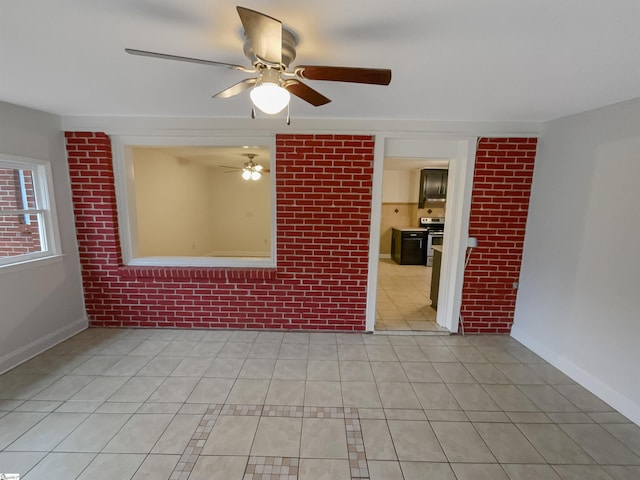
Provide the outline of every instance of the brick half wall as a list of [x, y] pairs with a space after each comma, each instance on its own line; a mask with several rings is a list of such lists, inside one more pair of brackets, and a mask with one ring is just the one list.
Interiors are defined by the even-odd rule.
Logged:
[[107, 134], [91, 132], [66, 132], [66, 139], [87, 312], [92, 326], [303, 329], [308, 330], [365, 330], [374, 139], [370, 136], [336, 135], [276, 135], [277, 269], [252, 269], [132, 267], [123, 266], [119, 241], [111, 143]]
[[469, 228], [469, 236], [478, 238], [478, 247], [473, 250], [466, 270], [463, 288], [461, 313], [464, 319], [465, 333], [510, 333], [514, 315], [517, 290], [512, 287], [519, 279], [526, 225], [537, 144], [537, 138], [480, 138], [478, 144], [474, 176]]

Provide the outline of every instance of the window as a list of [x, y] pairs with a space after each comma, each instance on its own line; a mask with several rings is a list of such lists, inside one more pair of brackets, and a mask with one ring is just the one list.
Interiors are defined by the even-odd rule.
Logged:
[[188, 139], [181, 145], [173, 139], [169, 145], [158, 140], [136, 139], [114, 141], [116, 156], [116, 176], [118, 184], [118, 203], [121, 240], [125, 265], [267, 267], [274, 265], [274, 188], [272, 150], [272, 139], [262, 139], [243, 145], [210, 145], [211, 140], [202, 140], [203, 145]]
[[0, 155], [0, 268], [25, 262], [54, 256], [58, 254], [57, 230], [54, 224], [54, 212], [52, 195], [50, 166], [48, 162], [30, 159]]

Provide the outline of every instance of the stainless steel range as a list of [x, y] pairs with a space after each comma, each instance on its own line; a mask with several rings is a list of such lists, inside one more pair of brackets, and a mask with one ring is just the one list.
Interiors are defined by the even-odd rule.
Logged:
[[421, 217], [419, 220], [419, 226], [428, 230], [427, 247], [427, 266], [432, 266], [433, 262], [433, 245], [442, 245], [445, 225], [443, 217]]

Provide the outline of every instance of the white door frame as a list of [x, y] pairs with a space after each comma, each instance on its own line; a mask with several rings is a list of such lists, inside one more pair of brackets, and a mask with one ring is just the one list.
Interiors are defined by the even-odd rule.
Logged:
[[372, 202], [368, 273], [366, 322], [366, 331], [374, 331], [376, 312], [378, 267], [379, 257], [382, 195], [383, 159], [387, 156], [413, 158], [449, 159], [449, 166], [447, 204], [445, 220], [445, 229], [446, 247], [443, 253], [437, 319], [438, 324], [453, 333], [457, 333], [464, 272], [464, 262], [466, 251], [474, 166], [477, 143], [477, 137], [403, 137], [395, 133], [376, 135], [372, 192]]

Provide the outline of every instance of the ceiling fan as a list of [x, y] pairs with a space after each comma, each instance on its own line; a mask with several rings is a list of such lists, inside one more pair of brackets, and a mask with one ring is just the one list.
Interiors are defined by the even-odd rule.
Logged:
[[235, 171], [242, 170], [242, 178], [245, 180], [251, 180], [258, 181], [264, 173], [270, 173], [270, 170], [265, 168], [261, 165], [252, 160], [259, 155], [252, 153], [241, 154], [249, 159], [249, 161], [244, 163], [244, 167], [236, 167], [232, 166], [220, 165], [220, 167], [230, 169], [232, 170], [223, 173], [235, 173]]
[[[254, 106], [268, 114], [277, 114], [289, 105], [290, 93], [317, 107], [329, 103], [331, 100], [299, 80], [301, 79], [333, 81], [365, 84], [388, 85], [391, 80], [391, 70], [387, 69], [329, 66], [320, 66], [300, 65], [291, 68], [289, 64], [295, 60], [297, 39], [295, 34], [278, 20], [267, 15], [244, 7], [236, 6], [245, 34], [244, 54], [251, 60], [252, 67], [248, 67], [220, 62], [133, 49], [124, 49], [129, 54], [208, 65], [227, 68], [257, 75], [243, 80], [216, 94], [212, 98], [229, 98], [250, 89], [250, 95]], [[255, 118], [255, 107], [252, 112], [252, 118]]]

